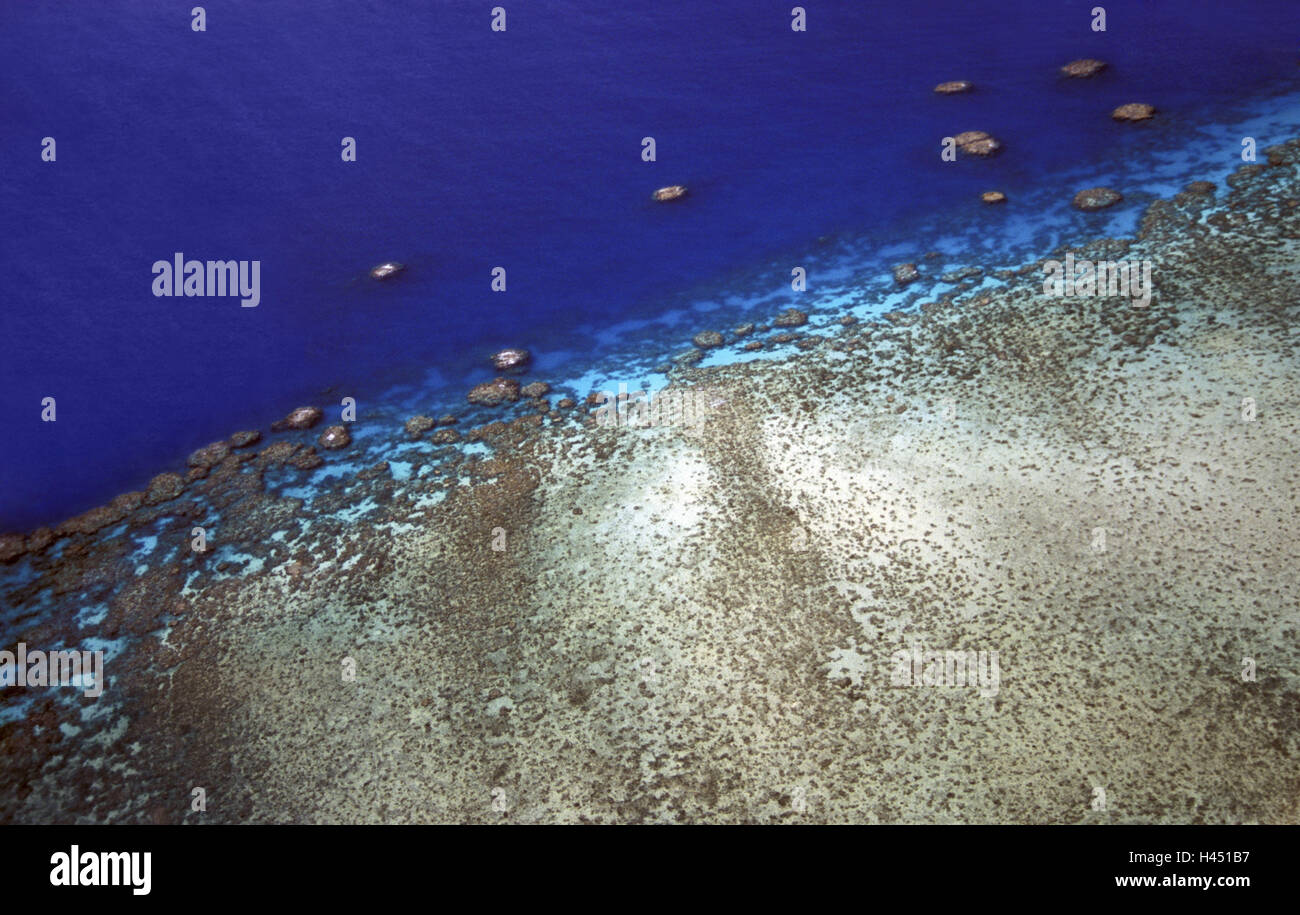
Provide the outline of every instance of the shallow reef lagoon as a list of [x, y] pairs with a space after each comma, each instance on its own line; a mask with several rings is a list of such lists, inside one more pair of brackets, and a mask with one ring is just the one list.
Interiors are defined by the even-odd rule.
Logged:
[[[0, 451], [0, 530], [53, 525], [182, 464], [190, 450], [243, 428], [262, 428], [300, 403], [319, 403], [333, 418], [344, 395], [358, 400], [358, 427], [409, 409], [435, 416], [464, 404], [465, 390], [493, 375], [486, 356], [502, 346], [527, 346], [536, 356], [531, 375], [581, 399], [594, 383], [639, 383], [702, 328], [735, 326], [779, 302], [809, 308], [846, 277], [885, 276], [891, 263], [938, 250], [954, 263], [1015, 263], [1076, 237], [1131, 228], [1142, 206], [1192, 174], [1239, 165], [1239, 129], [1259, 116], [1272, 128], [1291, 117], [1278, 92], [1299, 89], [1300, 3], [1262, 0], [1106, 4], [1108, 31], [1094, 33], [1087, 4], [1026, 2], [829, 3], [808, 8], [806, 33], [792, 32], [789, 8], [728, 1], [701, 5], [534, 2], [509, 8], [506, 32], [491, 31], [489, 8], [442, 4], [320, 2], [292, 10], [246, 1], [209, 9], [206, 32], [191, 31], [189, 11], [130, 5], [7, 4], [0, 14], [0, 66], [8, 140], [0, 149], [5, 303], [0, 381], [9, 422]], [[154, 298], [150, 265], [178, 251], [188, 258], [261, 261], [261, 304], [244, 310], [234, 298]], [[940, 138], [974, 128], [994, 133], [1006, 151], [993, 161], [940, 161]], [[1125, 204], [1099, 217], [1070, 212], [1067, 201], [1077, 188], [1123, 179]], [[1106, 116], [1130, 100], [1156, 104], [1161, 121], [1134, 129]], [[1056, 68], [1080, 56], [1106, 59], [1111, 69], [1094, 80], [1061, 80]], [[366, 270], [389, 258], [409, 265], [394, 282], [374, 283]], [[690, 186], [688, 199], [657, 207], [649, 192], [675, 182]], [[940, 98], [931, 88], [948, 79], [973, 80], [974, 94]], [[808, 267], [808, 293], [794, 301], [789, 269]], [[981, 207], [979, 191], [1005, 190], [1010, 206]], [[57, 398], [57, 423], [38, 421], [45, 396]], [[494, 266], [507, 268], [507, 292], [489, 288]], [[342, 137], [356, 138], [357, 162], [341, 161]], [[40, 140], [55, 137], [57, 162], [41, 161]], [[656, 139], [657, 162], [641, 161], [641, 139]]]

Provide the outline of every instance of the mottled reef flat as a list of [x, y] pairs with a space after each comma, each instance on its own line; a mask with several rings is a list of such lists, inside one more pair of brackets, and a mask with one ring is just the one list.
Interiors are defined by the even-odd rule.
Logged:
[[[1146, 309], [1120, 298], [1044, 297], [1038, 265], [999, 290], [978, 289], [873, 323], [810, 330], [788, 359], [673, 371], [673, 388], [708, 392], [704, 422], [600, 429], [582, 411], [498, 425], [480, 435], [494, 451], [460, 463], [457, 478], [398, 479], [382, 464], [338, 484], [328, 514], [306, 517], [298, 500], [263, 491], [257, 460], [223, 460], [206, 492], [228, 511], [223, 532], [258, 560], [227, 576], [192, 558], [139, 566], [117, 537], [69, 532], [57, 557], [23, 557], [28, 577], [4, 586], [9, 611], [32, 620], [18, 635], [36, 646], [123, 638], [101, 699], [38, 697], [25, 716], [0, 728], [0, 813], [6, 821], [281, 822], [1300, 822], [1300, 539], [1296, 534], [1300, 447], [1300, 142], [1288, 143], [1215, 190], [1200, 185], [1149, 208], [1137, 238], [1100, 240], [1073, 248], [1079, 258], [1152, 260], [1155, 296]], [[915, 648], [999, 652], [997, 689], [894, 684], [895, 652]], [[106, 612], [79, 627], [71, 607], [103, 593]], [[172, 538], [182, 544], [199, 509], [180, 508]], [[206, 788], [207, 811], [191, 810], [193, 787]]]

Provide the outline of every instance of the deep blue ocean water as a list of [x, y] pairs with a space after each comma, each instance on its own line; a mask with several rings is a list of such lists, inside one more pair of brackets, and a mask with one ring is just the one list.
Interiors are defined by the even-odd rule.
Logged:
[[[1258, 92], [1295, 86], [1300, 62], [1300, 3], [1290, 0], [812, 2], [805, 34], [790, 31], [790, 3], [507, 2], [507, 32], [490, 30], [490, 4], [232, 0], [207, 7], [207, 32], [191, 32], [189, 4], [23, 2], [0, 4], [0, 212], [6, 300], [0, 312], [0, 380], [7, 423], [0, 444], [0, 529], [24, 529], [65, 519], [182, 463], [188, 450], [241, 428], [263, 428], [296, 404], [356, 396], [360, 411], [402, 373], [443, 380], [427, 394], [454, 402], [468, 385], [492, 376], [485, 357], [501, 345], [519, 345], [586, 358], [573, 331], [640, 321], [713, 288], [722, 300], [731, 276], [842, 232], [887, 251], [919, 225], [969, 211], [972, 196], [992, 186], [1016, 193], [1051, 186], [1082, 164], [1132, 148], [1150, 155], [1150, 138], [1105, 117], [1123, 101], [1150, 101], [1172, 122], [1201, 123]], [[150, 265], [179, 251], [191, 258], [260, 260], [261, 305], [245, 310], [232, 298], [154, 298]], [[940, 137], [982, 128], [1004, 140], [1006, 153], [992, 162], [940, 163]], [[1104, 58], [1113, 68], [1096, 81], [1061, 81], [1056, 67], [1083, 55]], [[674, 207], [651, 204], [650, 191], [671, 182], [690, 185], [692, 196]], [[410, 266], [394, 283], [369, 281], [367, 268], [389, 258]], [[979, 85], [972, 96], [937, 98], [933, 85], [962, 77]], [[491, 267], [507, 267], [508, 292], [490, 291]], [[41, 398], [57, 397], [58, 422], [40, 422]], [[356, 137], [358, 162], [341, 161], [341, 138]], [[1106, 6], [1108, 31], [1089, 29], [1094, 5]], [[656, 138], [658, 161], [641, 161], [643, 136]], [[44, 136], [57, 139], [57, 162], [40, 160]], [[1231, 136], [1223, 141], [1225, 168], [1235, 153]]]

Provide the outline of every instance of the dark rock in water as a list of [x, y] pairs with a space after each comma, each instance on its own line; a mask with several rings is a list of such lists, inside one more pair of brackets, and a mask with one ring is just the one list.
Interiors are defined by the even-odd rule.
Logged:
[[408, 435], [413, 438], [417, 438], [436, 426], [435, 420], [430, 417], [422, 415], [418, 415], [408, 419], [404, 425], [405, 430]]
[[997, 204], [1006, 202], [1007, 198], [1004, 192], [998, 191], [986, 191], [981, 194], [982, 201], [988, 204]]
[[903, 263], [894, 266], [892, 270], [894, 280], [900, 285], [907, 285], [920, 279], [921, 275], [915, 263]]
[[391, 466], [388, 461], [381, 461], [356, 473], [358, 480], [369, 481], [388, 479], [391, 475]]
[[763, 343], [756, 341], [752, 341], [745, 344], [742, 348], [743, 350], [752, 352], [763, 349]]
[[54, 542], [56, 538], [54, 533], [49, 527], [40, 527], [34, 531], [27, 539], [27, 548], [28, 552], [34, 554], [39, 553], [44, 550]]
[[260, 441], [262, 437], [261, 432], [257, 430], [246, 430], [239, 431], [231, 435], [227, 442], [232, 449], [237, 449], [250, 446]]
[[1001, 151], [1002, 147], [1001, 142], [984, 131], [975, 130], [959, 133], [953, 138], [959, 151], [965, 154], [983, 157], [991, 156]]
[[755, 326], [753, 323], [745, 323], [734, 329], [734, 334], [738, 337], [744, 337], [754, 332]]
[[288, 461], [299, 447], [291, 442], [279, 441], [271, 444], [260, 452], [259, 457], [264, 463], [274, 464]]
[[1225, 179], [1228, 185], [1235, 189], [1241, 189], [1247, 187], [1253, 183], [1267, 172], [1268, 167], [1259, 163], [1250, 163], [1241, 166]]
[[940, 278], [943, 283], [956, 284], [968, 279], [977, 278], [982, 276], [984, 272], [982, 268], [975, 266], [971, 266], [952, 271], [942, 274]]
[[545, 382], [537, 381], [524, 386], [521, 390], [521, 394], [525, 397], [534, 399], [543, 397], [550, 392], [550, 386]]
[[485, 382], [476, 386], [468, 393], [467, 398], [470, 403], [486, 406], [497, 406], [508, 402], [512, 403], [518, 400], [520, 395], [520, 386], [517, 380], [499, 377], [489, 382]]
[[314, 447], [309, 446], [296, 452], [287, 462], [291, 465], [301, 470], [310, 470], [318, 468], [324, 464], [324, 460], [315, 451]]
[[454, 444], [460, 440], [460, 435], [456, 430], [448, 428], [438, 429], [431, 437], [431, 441], [435, 444], [442, 445]]
[[558, 409], [571, 409], [577, 405], [573, 398], [565, 397], [559, 400], [556, 405]]
[[318, 438], [318, 444], [323, 448], [329, 450], [335, 450], [343, 448], [351, 443], [351, 436], [345, 425], [333, 425], [326, 428]]
[[370, 276], [377, 280], [382, 280], [387, 279], [405, 270], [405, 265], [398, 262], [385, 262], [373, 267], [370, 271]]
[[455, 425], [458, 421], [456, 417], [449, 414], [438, 419], [437, 424], [439, 426], [446, 426]]
[[780, 344], [793, 342], [799, 339], [801, 335], [788, 331], [773, 335], [771, 342]]
[[321, 420], [323, 413], [318, 407], [298, 407], [284, 418], [272, 424], [272, 431], [299, 430], [309, 429]]
[[934, 93], [947, 95], [966, 93], [972, 91], [974, 87], [972, 82], [964, 80], [955, 80], [941, 83], [934, 87]]
[[184, 488], [184, 481], [178, 474], [169, 472], [155, 476], [150, 482], [147, 488], [144, 501], [148, 505], [154, 505], [174, 499], [180, 495]]
[[119, 512], [123, 517], [140, 508], [144, 503], [145, 493], [138, 491], [133, 491], [118, 495], [111, 501], [110, 506], [113, 510]]
[[789, 308], [778, 315], [772, 322], [773, 326], [780, 327], [797, 327], [805, 325], [808, 320], [807, 314], [794, 308]]
[[210, 467], [217, 464], [230, 454], [231, 448], [227, 441], [214, 442], [195, 451], [188, 456], [187, 464], [191, 467]]
[[1270, 166], [1277, 166], [1300, 163], [1300, 145], [1294, 142], [1267, 147], [1263, 151], [1267, 156], [1267, 160]]
[[92, 534], [106, 526], [121, 520], [125, 517], [126, 512], [120, 509], [108, 506], [99, 506], [64, 522], [55, 529], [56, 534], [60, 536], [68, 536], [75, 533]]
[[723, 345], [724, 341], [722, 334], [715, 331], [703, 331], [698, 333], [692, 338], [692, 342], [698, 347], [705, 349], [719, 347]]
[[1186, 186], [1185, 192], [1197, 195], [1208, 195], [1213, 196], [1216, 192], [1216, 187], [1212, 182], [1206, 181], [1193, 181]]
[[1154, 106], [1143, 103], [1128, 103], [1117, 107], [1112, 113], [1113, 120], [1131, 122], [1140, 121], [1152, 118], [1156, 112]]
[[1072, 201], [1073, 206], [1084, 211], [1093, 211], [1103, 209], [1119, 202], [1123, 199], [1120, 193], [1109, 188], [1099, 187], [1082, 190], [1075, 195]]
[[519, 371], [525, 368], [531, 361], [531, 355], [527, 350], [520, 348], [507, 348], [496, 353], [491, 358], [494, 367], [500, 371]]
[[1060, 68], [1062, 75], [1071, 78], [1090, 78], [1103, 71], [1108, 66], [1105, 62], [1094, 59], [1079, 59], [1070, 62]]
[[466, 434], [465, 439], [470, 442], [475, 442], [493, 439], [505, 433], [509, 427], [504, 423], [499, 421], [495, 421], [480, 427], [472, 428]]
[[653, 200], [660, 202], [667, 202], [680, 199], [687, 194], [687, 188], [682, 185], [673, 185], [660, 188], [653, 193]]
[[698, 349], [692, 349], [673, 357], [673, 361], [680, 365], [692, 365], [702, 361], [705, 357], [704, 352]]
[[9, 564], [14, 562], [26, 552], [26, 539], [24, 535], [17, 533], [0, 534], [0, 564]]

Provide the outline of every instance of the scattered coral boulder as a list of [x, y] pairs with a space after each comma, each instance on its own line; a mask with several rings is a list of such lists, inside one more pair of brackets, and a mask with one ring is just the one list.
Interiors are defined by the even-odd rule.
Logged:
[[694, 335], [692, 339], [694, 345], [703, 349], [715, 348], [723, 345], [724, 339], [721, 333], [714, 331], [703, 331]]
[[269, 445], [259, 453], [259, 457], [264, 463], [273, 464], [285, 462], [294, 454], [298, 446], [293, 443], [285, 441], [278, 441]]
[[0, 535], [0, 564], [9, 564], [14, 562], [26, 552], [26, 538], [21, 533], [6, 533]]
[[333, 425], [326, 428], [318, 438], [318, 444], [323, 448], [329, 450], [335, 450], [343, 448], [351, 443], [351, 437], [346, 425]]
[[935, 86], [933, 91], [938, 94], [946, 95], [967, 93], [973, 90], [974, 86], [972, 82], [965, 80], [955, 80], [953, 81], [946, 81]]
[[1116, 108], [1111, 115], [1114, 120], [1125, 122], [1133, 122], [1151, 119], [1156, 113], [1155, 107], [1149, 104], [1141, 103], [1127, 103]]
[[900, 285], [907, 285], [920, 279], [921, 275], [915, 263], [903, 263], [894, 266], [892, 270], [894, 281]]
[[140, 508], [144, 503], [145, 493], [138, 491], [131, 491], [117, 496], [111, 501], [110, 505], [114, 510], [119, 512], [124, 516]]
[[501, 377], [488, 381], [475, 386], [468, 394], [467, 398], [470, 403], [482, 406], [498, 406], [504, 403], [512, 403], [518, 400], [520, 396], [520, 386], [517, 380]]
[[323, 465], [324, 461], [313, 447], [308, 446], [294, 453], [293, 457], [288, 460], [287, 463], [301, 470], [310, 470], [315, 469]]
[[431, 440], [434, 444], [443, 445], [454, 444], [460, 440], [460, 435], [455, 429], [443, 428], [438, 430], [431, 436]]
[[1093, 211], [1103, 209], [1118, 203], [1123, 199], [1121, 194], [1115, 190], [1103, 187], [1080, 190], [1073, 198], [1072, 203], [1076, 208], [1085, 211]]
[[236, 432], [230, 436], [227, 442], [232, 449], [238, 449], [247, 447], [257, 443], [261, 440], [262, 436], [261, 432], [257, 430], [244, 430]]
[[189, 455], [187, 463], [190, 467], [202, 467], [207, 468], [219, 463], [231, 453], [231, 446], [225, 441], [217, 441], [198, 449]]
[[978, 130], [961, 132], [953, 138], [959, 151], [965, 154], [980, 157], [989, 157], [1001, 151], [1003, 147], [1001, 142], [986, 132]]
[[687, 188], [682, 185], [673, 185], [660, 188], [653, 193], [653, 199], [658, 202], [666, 202], [673, 201], [683, 198], [687, 193]]
[[169, 472], [155, 476], [150, 482], [146, 490], [144, 501], [146, 505], [154, 505], [174, 499], [180, 495], [184, 488], [184, 481], [179, 474]]
[[311, 428], [323, 418], [323, 412], [317, 407], [304, 406], [296, 408], [284, 418], [272, 424], [272, 431], [297, 430], [303, 430]]
[[1005, 203], [1007, 198], [1004, 192], [998, 191], [986, 191], [981, 194], [981, 200], [987, 204], [996, 204]]
[[495, 353], [491, 358], [492, 363], [498, 371], [520, 371], [527, 367], [531, 360], [531, 355], [526, 349], [518, 348], [508, 348]]
[[778, 315], [772, 322], [773, 326], [780, 327], [798, 327], [807, 324], [808, 318], [807, 314], [797, 309], [789, 308]]
[[422, 435], [436, 425], [435, 420], [430, 417], [422, 415], [418, 415], [408, 419], [404, 425], [405, 432], [412, 438], [416, 438]]
[[125, 512], [110, 506], [99, 506], [66, 521], [56, 527], [55, 532], [60, 536], [68, 536], [75, 533], [92, 534], [106, 526], [121, 520], [125, 516]]
[[1069, 78], [1090, 78], [1102, 72], [1107, 66], [1106, 62], [1095, 59], [1078, 59], [1063, 65], [1060, 69], [1061, 74]]
[[982, 268], [977, 266], [970, 266], [943, 273], [940, 277], [940, 280], [945, 283], [953, 284], [960, 283], [966, 280], [978, 278], [982, 276], [984, 272]]
[[405, 270], [405, 265], [398, 262], [385, 262], [373, 267], [370, 271], [370, 275], [373, 279], [380, 280], [384, 280], [392, 277]]
[[521, 394], [525, 397], [535, 399], [543, 397], [550, 392], [550, 387], [548, 383], [541, 381], [536, 381], [524, 386], [521, 390]]

